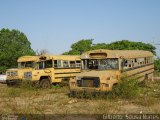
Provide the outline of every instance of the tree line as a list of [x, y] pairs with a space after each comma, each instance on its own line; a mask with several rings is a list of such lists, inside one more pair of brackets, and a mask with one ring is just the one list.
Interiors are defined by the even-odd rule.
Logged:
[[[14, 29], [12, 30], [3, 28], [3, 29], [0, 30], [0, 72], [4, 72], [9, 68], [13, 68], [17, 67], [17, 60], [20, 56], [31, 55], [36, 55], [36, 51], [35, 51], [31, 48], [31, 44], [27, 37], [24, 33]], [[79, 55], [83, 52], [85, 52], [91, 50], [101, 49], [118, 50], [145, 50], [150, 51], [155, 55], [156, 55], [156, 51], [155, 53], [156, 48], [152, 44], [140, 42], [136, 42], [127, 40], [123, 40], [110, 43], [100, 43], [94, 44], [93, 41], [95, 40], [91, 39], [82, 39], [77, 42], [72, 44], [71, 46], [71, 50], [67, 51], [62, 54], [67, 55]], [[160, 71], [160, 59], [159, 57], [156, 61], [155, 59], [155, 69]]]
[[84, 40], [85, 39], [81, 40], [71, 45], [71, 50], [70, 50], [67, 52], [62, 53], [65, 55], [78, 55], [82, 53], [83, 52], [85, 52], [91, 50], [102, 49], [117, 50], [144, 50], [152, 52], [155, 56], [156, 54], [155, 50], [156, 50], [155, 46], [152, 45], [152, 44], [140, 42], [136, 42], [127, 40], [123, 40], [110, 43], [109, 44], [105, 43], [101, 43], [93, 44], [93, 39], [88, 39]]

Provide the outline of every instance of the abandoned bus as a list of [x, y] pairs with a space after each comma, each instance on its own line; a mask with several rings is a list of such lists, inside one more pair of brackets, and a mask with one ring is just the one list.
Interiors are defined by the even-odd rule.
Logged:
[[36, 63], [36, 69], [31, 72], [26, 72], [25, 79], [28, 80], [32, 81], [37, 84], [37, 83], [43, 88], [48, 88], [50, 87], [52, 83], [63, 83], [66, 82], [67, 84], [70, 78], [74, 78], [76, 74], [80, 72], [81, 70], [81, 63], [80, 56], [66, 55], [42, 55], [44, 56], [40, 56], [38, 61]]
[[81, 73], [77, 74], [76, 78], [70, 79], [70, 82], [69, 82], [71, 94], [80, 91], [89, 91], [91, 92], [102, 91], [104, 92], [111, 91], [113, 86], [117, 84], [122, 76], [130, 77], [134, 77], [139, 80], [150, 79], [152, 79], [154, 70], [154, 56], [151, 52], [147, 51], [139, 50], [105, 50], [101, 49], [99, 50], [95, 50], [87, 52], [81, 55], [82, 65], [82, 69]]
[[8, 86], [15, 85], [17, 84], [23, 80], [25, 76], [24, 73], [28, 71], [32, 71], [32, 69], [35, 69], [35, 60], [36, 62], [39, 57], [37, 56], [23, 56], [19, 58], [18, 57], [17, 63], [18, 61], [18, 68], [16, 68], [8, 69], [6, 72], [7, 78], [6, 82]]

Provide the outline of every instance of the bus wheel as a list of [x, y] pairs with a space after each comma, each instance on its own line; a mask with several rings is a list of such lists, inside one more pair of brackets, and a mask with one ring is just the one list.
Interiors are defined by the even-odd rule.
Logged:
[[42, 79], [40, 82], [40, 87], [45, 89], [46, 88], [51, 88], [51, 84], [49, 80], [47, 79]]

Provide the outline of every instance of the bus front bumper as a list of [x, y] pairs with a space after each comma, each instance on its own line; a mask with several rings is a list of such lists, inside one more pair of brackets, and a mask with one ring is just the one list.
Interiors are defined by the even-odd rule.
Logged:
[[21, 83], [23, 81], [18, 79], [13, 79], [11, 80], [6, 80], [6, 84], [9, 85], [17, 85]]

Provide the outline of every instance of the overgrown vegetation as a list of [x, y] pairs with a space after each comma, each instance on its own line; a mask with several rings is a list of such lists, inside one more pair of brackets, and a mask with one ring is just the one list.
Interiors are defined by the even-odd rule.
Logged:
[[160, 58], [157, 58], [154, 63], [155, 69], [156, 70], [159, 72], [160, 72]]
[[110, 92], [109, 96], [112, 98], [117, 98], [128, 99], [132, 99], [138, 97], [140, 93], [140, 89], [139, 82], [134, 78], [122, 78], [120, 82], [120, 83], [115, 86], [113, 86], [113, 90]]

